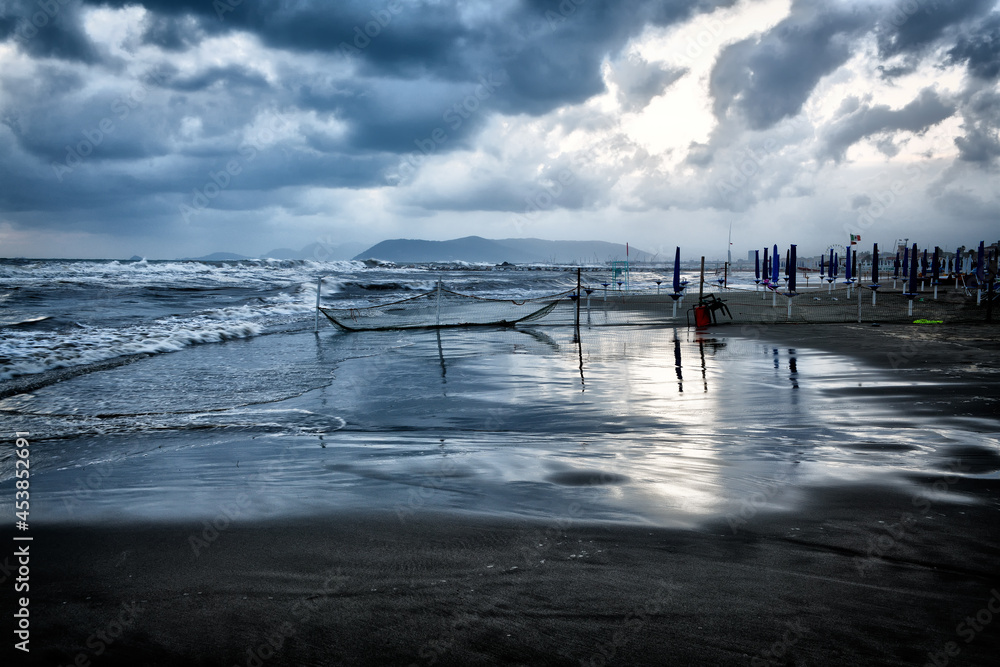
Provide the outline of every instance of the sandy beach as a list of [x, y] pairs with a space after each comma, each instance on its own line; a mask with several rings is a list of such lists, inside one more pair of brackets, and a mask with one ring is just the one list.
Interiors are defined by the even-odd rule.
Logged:
[[[348, 382], [357, 403], [339, 405], [345, 426], [308, 452], [347, 451], [326, 473], [366, 480], [358, 490], [306, 474], [316, 463], [298, 454], [283, 475], [230, 484], [248, 465], [245, 458], [220, 474], [206, 458], [177, 473], [166, 441], [130, 465], [129, 478], [161, 475], [161, 487], [145, 487], [161, 513], [147, 512], [123, 476], [113, 472], [73, 515], [53, 511], [50, 521], [31, 530], [32, 652], [18, 664], [174, 665], [637, 665], [990, 664], [1000, 644], [997, 620], [1000, 580], [1000, 450], [997, 446], [998, 346], [995, 329], [982, 326], [785, 325], [744, 329], [721, 326], [702, 333], [658, 331], [584, 334], [578, 351], [562, 328], [475, 339], [462, 334], [400, 348], [390, 364], [371, 356], [341, 362], [329, 392]], [[547, 432], [542, 411], [579, 409], [579, 430], [555, 423], [550, 430], [595, 443], [559, 463], [569, 446], [552, 436], [524, 445], [531, 432]], [[718, 458], [629, 449], [656, 438], [718, 441]], [[739, 367], [772, 350], [775, 376], [756, 385], [746, 380]], [[631, 412], [615, 427], [612, 377], [629, 374]], [[826, 443], [823, 423], [859, 419], [854, 440]], [[395, 436], [425, 439], [409, 457], [376, 458]], [[760, 394], [730, 412], [704, 401], [728, 391]], [[683, 430], [656, 421], [672, 405], [697, 417]], [[535, 447], [539, 479], [498, 462], [517, 460]], [[455, 449], [452, 463], [429, 463], [435, 439]], [[516, 401], [518, 382], [537, 383], [544, 376], [554, 384]], [[518, 349], [509, 337], [546, 341], [550, 353]], [[70, 485], [53, 473], [52, 497], [66, 503]], [[521, 441], [521, 446], [504, 452], [476, 437]], [[519, 381], [510, 363], [526, 352], [530, 362]], [[762, 423], [771, 425], [752, 444], [739, 441]], [[669, 375], [641, 374], [655, 358]], [[494, 415], [494, 424], [465, 427], [476, 416]], [[195, 481], [187, 491], [171, 486], [171, 476]], [[188, 460], [200, 450], [179, 447], [174, 454]], [[676, 369], [670, 346], [685, 358]], [[611, 450], [631, 452], [612, 462]], [[500, 384], [482, 387], [484, 374]], [[396, 387], [378, 378], [390, 372]]]

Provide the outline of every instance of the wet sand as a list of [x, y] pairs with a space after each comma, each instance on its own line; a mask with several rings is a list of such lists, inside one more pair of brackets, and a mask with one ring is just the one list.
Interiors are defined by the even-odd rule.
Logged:
[[[476, 665], [501, 664], [854, 665], [993, 664], [1000, 641], [1000, 471], [996, 402], [1000, 394], [995, 327], [942, 328], [789, 325], [742, 331], [751, 339], [851, 356], [899, 380], [890, 386], [831, 386], [829, 396], [847, 406], [877, 397], [903, 417], [913, 411], [962, 424], [980, 439], [973, 444], [951, 443], [921, 466], [904, 469], [905, 485], [847, 478], [799, 483], [793, 502], [771, 503], [786, 491], [776, 482], [690, 528], [671, 528], [640, 522], [601, 522], [570, 510], [543, 519], [421, 508], [410, 511], [344, 509], [283, 520], [220, 521], [215, 530], [200, 521], [103, 523], [32, 528], [32, 652], [17, 664], [174, 665]], [[717, 326], [703, 336], [726, 338], [741, 332]]]

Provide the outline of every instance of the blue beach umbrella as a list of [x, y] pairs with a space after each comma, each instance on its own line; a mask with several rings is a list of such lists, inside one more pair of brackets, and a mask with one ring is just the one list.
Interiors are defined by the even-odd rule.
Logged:
[[839, 275], [839, 253], [834, 253], [834, 260], [832, 264], [832, 269], [834, 279]]
[[928, 272], [928, 254], [927, 249], [924, 249], [921, 259], [921, 263], [920, 266], [921, 270], [921, 274], [925, 276]]
[[787, 290], [790, 295], [795, 293], [796, 281], [796, 244], [791, 244], [789, 251], [788, 260], [786, 268], [788, 279]]
[[765, 247], [763, 250], [763, 268], [764, 282], [767, 283], [769, 282], [770, 269], [769, 258], [769, 250]]
[[934, 250], [933, 257], [932, 269], [933, 284], [937, 284], [939, 279], [940, 272], [939, 249], [940, 248], [936, 246]]
[[918, 269], [917, 245], [915, 242], [912, 247], [911, 258], [910, 256], [909, 285], [908, 292], [911, 294], [916, 294], [916, 284]]
[[774, 244], [772, 254], [772, 283], [776, 285], [779, 281], [780, 261], [777, 246], [778, 245]]
[[904, 246], [904, 255], [902, 265], [902, 275], [904, 279], [907, 279], [909, 274], [909, 248]]
[[676, 246], [673, 273], [672, 287], [675, 294], [680, 293], [681, 289], [680, 282], [680, 248]]
[[821, 281], [824, 277], [825, 273], [824, 262], [825, 258], [824, 255], [820, 255], [820, 275]]
[[879, 259], [879, 254], [878, 247], [877, 243], [873, 245], [872, 275], [872, 285], [878, 285]]
[[828, 275], [828, 281], [832, 281], [836, 277], [837, 269], [835, 256], [834, 251], [831, 247], [830, 252], [830, 257]]
[[845, 283], [852, 283], [852, 274], [851, 257], [852, 253], [850, 248], [848, 248], [846, 257], [845, 262]]
[[852, 272], [856, 279], [860, 279], [860, 276], [857, 265], [857, 250], [852, 250], [851, 254], [852, 260]]
[[894, 258], [893, 267], [893, 280], [898, 279], [900, 274], [900, 261], [899, 252], [897, 251]]
[[760, 251], [755, 249], [755, 283], [759, 284], [761, 280], [760, 263]]
[[981, 241], [978, 248], [977, 255], [977, 261], [976, 272], [977, 284], [982, 285], [985, 281], [985, 270], [984, 266], [985, 262], [985, 252], [984, 241]]

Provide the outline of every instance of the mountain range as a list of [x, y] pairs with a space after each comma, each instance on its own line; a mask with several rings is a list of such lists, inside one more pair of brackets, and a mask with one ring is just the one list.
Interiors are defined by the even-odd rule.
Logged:
[[[600, 241], [552, 241], [533, 238], [486, 239], [476, 235], [444, 241], [432, 241], [412, 239], [395, 239], [383, 241], [355, 255], [354, 260], [375, 259], [399, 263], [464, 261], [468, 262], [511, 263], [591, 264], [626, 259], [626, 245]], [[628, 248], [628, 258], [633, 261], [650, 261], [654, 255], [634, 248]]]

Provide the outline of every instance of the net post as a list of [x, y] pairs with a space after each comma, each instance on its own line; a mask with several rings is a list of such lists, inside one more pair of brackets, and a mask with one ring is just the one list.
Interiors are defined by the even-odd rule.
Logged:
[[580, 320], [580, 303], [582, 294], [581, 293], [581, 269], [579, 266], [577, 270], [576, 301], [575, 325], [578, 329]]
[[314, 332], [318, 334], [319, 322], [318, 318], [320, 305], [321, 294], [322, 280], [322, 276], [320, 276], [317, 281], [316, 309], [315, 313]]
[[441, 322], [440, 316], [441, 300], [442, 283], [440, 277], [437, 283], [437, 289], [436, 312], [436, 322], [437, 326], [440, 326]]
[[703, 299], [704, 277], [704, 271], [705, 257], [701, 256], [700, 272], [699, 291], [699, 304]]

